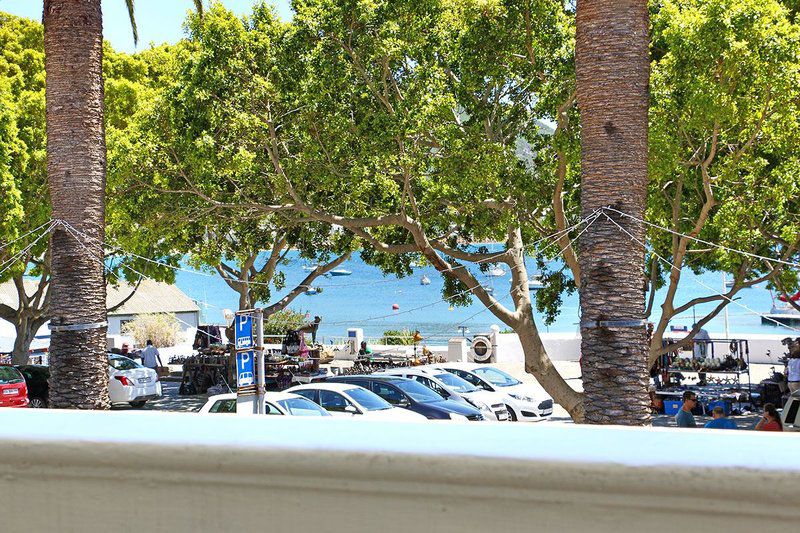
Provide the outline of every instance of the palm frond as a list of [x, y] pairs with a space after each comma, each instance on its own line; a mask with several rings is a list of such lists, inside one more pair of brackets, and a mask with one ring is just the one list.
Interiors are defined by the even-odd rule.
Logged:
[[126, 4], [128, 12], [132, 30], [133, 35], [134, 45], [138, 45], [138, 31], [136, 22], [135, 17], [135, 13], [134, 0], [126, 0]]
[[198, 14], [202, 17], [202, 16], [204, 12], [203, 4], [202, 0], [194, 0], [195, 7]]

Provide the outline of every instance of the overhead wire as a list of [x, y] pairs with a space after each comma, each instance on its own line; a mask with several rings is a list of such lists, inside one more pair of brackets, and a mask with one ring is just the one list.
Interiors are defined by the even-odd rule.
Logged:
[[[692, 280], [728, 302], [743, 308], [750, 312], [759, 316], [763, 319], [770, 321], [793, 331], [800, 332], [800, 329], [784, 324], [763, 314], [757, 312], [738, 301], [733, 299], [727, 295], [721, 293], [715, 289], [696, 278]], [[646, 250], [649, 250], [656, 257], [667, 265], [673, 270], [681, 271], [681, 269], [668, 260], [659, 255], [654, 249], [638, 239], [623, 227], [606, 214], [605, 217], [626, 234], [635, 242], [641, 246]]]

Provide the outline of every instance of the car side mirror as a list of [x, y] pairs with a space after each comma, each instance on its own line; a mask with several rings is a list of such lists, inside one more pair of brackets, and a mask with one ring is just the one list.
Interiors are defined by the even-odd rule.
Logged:
[[349, 405], [344, 408], [344, 412], [350, 413], [353, 414], [358, 414], [358, 411], [355, 406]]
[[411, 405], [409, 401], [406, 399], [402, 399], [396, 404], [398, 408], [399, 407], [403, 408], [408, 407]]

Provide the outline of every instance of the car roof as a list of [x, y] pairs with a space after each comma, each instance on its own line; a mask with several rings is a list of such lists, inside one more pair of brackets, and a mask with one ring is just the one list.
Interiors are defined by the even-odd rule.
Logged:
[[448, 362], [444, 363], [438, 363], [432, 366], [439, 368], [454, 368], [467, 371], [471, 371], [478, 368], [486, 367], [492, 365], [478, 363], [464, 362]]
[[383, 375], [390, 376], [404, 373], [406, 374], [432, 376], [436, 373], [441, 373], [441, 370], [427, 366], [418, 366], [416, 367], [398, 367], [385, 370], [385, 374], [381, 373], [377, 375]]
[[[303, 397], [295, 394], [284, 392], [265, 392], [265, 401], [276, 401], [288, 399], [301, 398]], [[235, 399], [237, 398], [237, 393], [227, 393], [210, 396], [207, 401], [213, 401]]]
[[377, 381], [409, 381], [409, 379], [399, 376], [384, 374], [366, 374], [364, 375], [355, 375], [337, 376], [329, 379], [329, 382], [344, 382], [350, 379], [370, 380]]
[[291, 387], [291, 390], [329, 390], [339, 392], [343, 392], [357, 387], [359, 386], [349, 383], [336, 382], [326, 381], [328, 382], [305, 384]]

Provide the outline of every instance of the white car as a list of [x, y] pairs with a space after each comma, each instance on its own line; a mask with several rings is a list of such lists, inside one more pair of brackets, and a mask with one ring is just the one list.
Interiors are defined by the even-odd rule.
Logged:
[[128, 403], [135, 408], [142, 408], [148, 400], [162, 397], [162, 388], [156, 371], [143, 366], [124, 356], [113, 354], [108, 354], [109, 397], [112, 404]]
[[[266, 392], [264, 415], [305, 416], [321, 416], [328, 417], [332, 415], [313, 402], [299, 395], [281, 392]], [[211, 396], [199, 412], [206, 413], [255, 414], [257, 395], [238, 397], [236, 393], [223, 394]]]
[[335, 416], [342, 417], [354, 417], [366, 419], [404, 421], [424, 421], [428, 419], [424, 416], [402, 408], [394, 407], [378, 395], [362, 387], [345, 383], [327, 383], [323, 382], [296, 386], [289, 388], [285, 392], [301, 395], [319, 405]]
[[488, 364], [456, 362], [431, 365], [454, 374], [475, 385], [488, 391], [501, 393], [505, 395], [506, 406], [512, 421], [539, 421], [553, 414], [553, 400], [540, 386], [523, 383], [507, 373]]
[[508, 411], [504, 394], [485, 390], [474, 385], [452, 373], [427, 365], [424, 366], [393, 368], [374, 373], [377, 375], [382, 374], [400, 376], [412, 379], [433, 390], [446, 399], [465, 403], [479, 409], [486, 419], [504, 421], [508, 420]]

